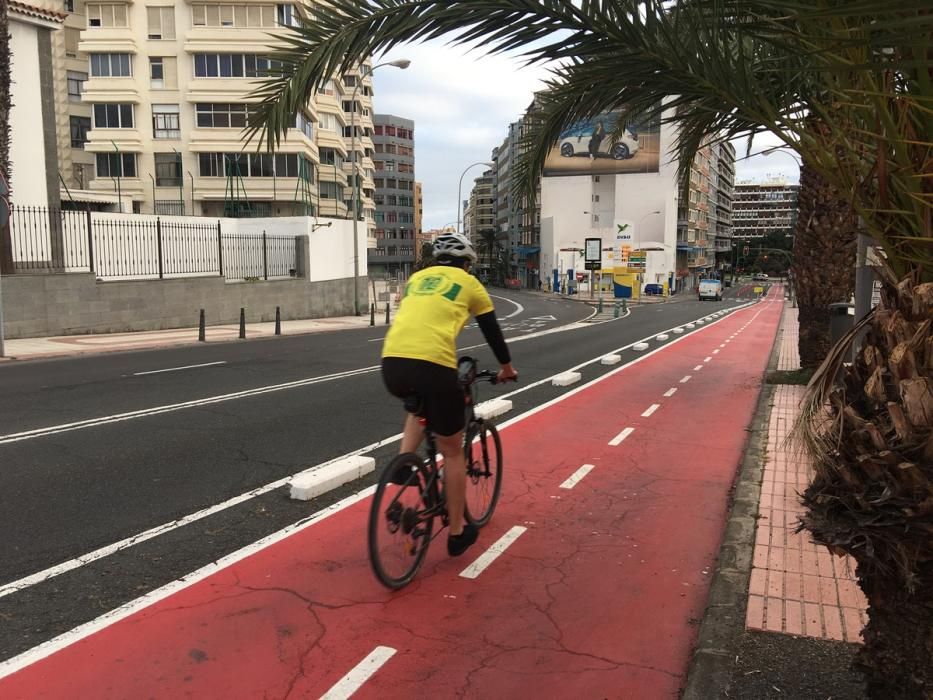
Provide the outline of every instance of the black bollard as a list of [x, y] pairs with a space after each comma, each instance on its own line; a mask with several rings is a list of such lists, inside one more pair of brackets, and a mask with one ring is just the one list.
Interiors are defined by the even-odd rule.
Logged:
[[278, 336], [282, 335], [281, 330], [281, 320], [280, 307], [276, 305], [275, 324], [275, 330], [274, 334]]
[[600, 296], [600, 298], [598, 302], [598, 313], [602, 313], [603, 311], [603, 300]]
[[245, 312], [245, 308], [241, 307], [240, 312], [239, 339], [245, 339], [246, 337]]
[[386, 308], [386, 312], [385, 321], [386, 325], [390, 325], [390, 302], [387, 301]]
[[619, 316], [619, 304], [615, 302], [614, 309], [614, 318], [618, 318]]
[[375, 305], [376, 304], [372, 303], [371, 304], [370, 325], [371, 327], [375, 325]]
[[198, 338], [199, 342], [206, 342], [205, 312], [204, 309], [200, 309], [199, 322], [199, 327]]

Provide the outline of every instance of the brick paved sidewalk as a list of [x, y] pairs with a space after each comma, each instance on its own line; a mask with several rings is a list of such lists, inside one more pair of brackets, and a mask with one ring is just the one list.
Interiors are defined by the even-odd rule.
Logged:
[[[805, 390], [802, 386], [778, 385], [775, 392], [768, 433], [767, 455], [763, 478], [746, 619], [747, 629], [772, 631], [811, 637], [858, 642], [865, 622], [867, 603], [855, 580], [853, 559], [832, 556], [824, 547], [815, 545], [806, 532], [794, 533], [802, 509], [798, 496], [808, 485], [809, 463], [786, 441], [799, 412], [799, 404]], [[784, 370], [798, 369], [797, 340], [797, 309], [785, 308], [778, 368]]]

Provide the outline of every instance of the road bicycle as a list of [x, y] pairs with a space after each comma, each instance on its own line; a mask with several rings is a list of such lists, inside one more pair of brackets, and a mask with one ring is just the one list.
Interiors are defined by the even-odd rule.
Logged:
[[[430, 543], [449, 523], [445, 493], [442, 487], [443, 469], [438, 463], [438, 454], [435, 436], [426, 426], [425, 418], [421, 418], [425, 436], [426, 458], [413, 451], [396, 456], [382, 472], [371, 505], [368, 529], [368, 546], [371, 565], [378, 580], [390, 589], [398, 589], [408, 584], [417, 573], [425, 558]], [[458, 363], [458, 374], [464, 390], [466, 418], [464, 445], [467, 474], [465, 518], [479, 528], [489, 522], [499, 498], [502, 480], [502, 447], [497, 429], [491, 422], [476, 415], [477, 384], [484, 381], [495, 384], [497, 375], [489, 370], [477, 371], [476, 360], [463, 356]], [[415, 395], [404, 401], [406, 411], [419, 414], [420, 399]], [[434, 534], [435, 521], [439, 517], [442, 527]]]

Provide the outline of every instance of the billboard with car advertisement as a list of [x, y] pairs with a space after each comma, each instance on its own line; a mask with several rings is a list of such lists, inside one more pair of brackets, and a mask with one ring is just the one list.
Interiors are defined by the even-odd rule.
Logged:
[[658, 173], [660, 160], [660, 123], [657, 118], [649, 121], [633, 119], [626, 124], [624, 133], [616, 139], [610, 137], [622, 113], [615, 111], [599, 115], [593, 119], [577, 122], [565, 129], [551, 150], [545, 163], [544, 176]]

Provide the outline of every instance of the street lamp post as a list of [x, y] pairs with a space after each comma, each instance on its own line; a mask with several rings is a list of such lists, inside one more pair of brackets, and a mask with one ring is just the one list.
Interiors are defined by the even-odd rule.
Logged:
[[458, 186], [457, 215], [457, 233], [461, 233], [460, 227], [461, 219], [461, 210], [462, 204], [461, 200], [462, 192], [462, 181], [464, 176], [468, 170], [479, 165], [484, 165], [488, 167], [494, 167], [494, 163], [490, 162], [480, 161], [468, 165], [461, 174]]
[[355, 86], [351, 98], [351, 136], [353, 195], [352, 199], [353, 205], [353, 238], [354, 260], [354, 307], [356, 317], [361, 315], [358, 284], [359, 280], [359, 256], [358, 235], [357, 231], [360, 206], [359, 201], [358, 170], [358, 161], [356, 147], [356, 136], [355, 121], [357, 92], [364, 79], [372, 74], [379, 67], [388, 65], [402, 69], [407, 69], [412, 62], [407, 59], [400, 59], [392, 61], [384, 62], [372, 67], [364, 67], [360, 72], [360, 77]]

